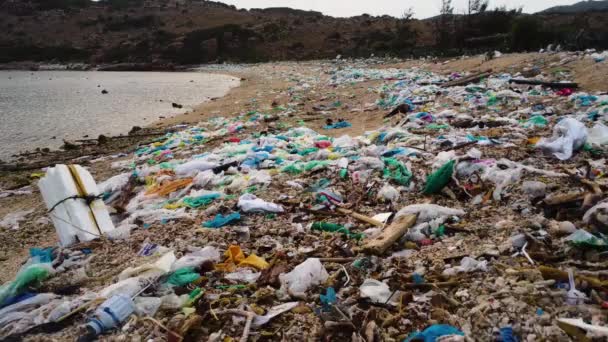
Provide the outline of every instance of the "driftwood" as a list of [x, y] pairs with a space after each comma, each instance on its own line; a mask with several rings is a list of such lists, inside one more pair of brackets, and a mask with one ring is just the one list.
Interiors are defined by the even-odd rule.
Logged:
[[375, 238], [367, 240], [362, 248], [362, 251], [378, 255], [383, 253], [408, 231], [416, 223], [417, 215], [406, 215], [398, 219], [389, 226], [384, 229], [380, 235]]
[[364, 215], [354, 212], [354, 211], [342, 208], [338, 208], [337, 211], [345, 215], [348, 215], [363, 222], [379, 227], [383, 227], [384, 225], [383, 223], [379, 221]]
[[441, 84], [441, 87], [445, 87], [443, 88], [449, 87], [465, 85], [472, 83], [478, 82], [482, 79], [490, 76], [492, 71], [491, 69], [490, 69], [483, 72], [469, 76], [465, 77], [452, 81], [446, 82]]
[[401, 104], [398, 106], [389, 113], [384, 116], [384, 118], [388, 118], [400, 113], [402, 114], [406, 114], [412, 110], [408, 104]]
[[[543, 278], [548, 279], [552, 279], [562, 281], [568, 281], [568, 273], [555, 268], [550, 267], [546, 266], [539, 266], [538, 270], [542, 273]], [[597, 290], [604, 291], [608, 291], [608, 281], [603, 281], [597, 278], [578, 274], [574, 274], [574, 278], [580, 281], [584, 281], [588, 283], [590, 287]]]
[[546, 87], [559, 89], [570, 88], [578, 88], [578, 84], [573, 82], [545, 82], [536, 80], [518, 79], [511, 79], [510, 78], [509, 83], [513, 83], [523, 85], [540, 85]]
[[[168, 132], [154, 132], [156, 133], [139, 134], [123, 135], [108, 137], [107, 138], [108, 141], [120, 139], [138, 138], [156, 136], [162, 136], [166, 134]], [[75, 142], [83, 144], [89, 144], [96, 143], [100, 140], [97, 138], [92, 138], [90, 139], [82, 139], [74, 140]]]

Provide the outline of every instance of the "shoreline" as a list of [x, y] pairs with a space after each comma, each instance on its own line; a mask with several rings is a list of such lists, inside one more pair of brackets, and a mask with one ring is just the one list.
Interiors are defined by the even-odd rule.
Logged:
[[[159, 129], [169, 129], [171, 125], [166, 123], [168, 121], [174, 122], [179, 121], [179, 117], [186, 115], [202, 107], [207, 103], [221, 99], [225, 97], [236, 88], [240, 87], [241, 83], [240, 77], [226, 73], [191, 70], [182, 72], [205, 74], [226, 77], [221, 82], [226, 84], [226, 90], [222, 92], [220, 96], [216, 97], [212, 95], [202, 97], [199, 101], [184, 107], [185, 112], [175, 112], [155, 110], [145, 111], [153, 114], [148, 115], [147, 122], [121, 125], [120, 131], [115, 130], [111, 134], [101, 133], [90, 133], [85, 137], [76, 136], [64, 137], [69, 132], [64, 132], [63, 139], [61, 135], [57, 135], [57, 141], [60, 143], [62, 139], [72, 147], [91, 144], [97, 141], [101, 138], [109, 141], [117, 139], [123, 139], [129, 136], [134, 137], [137, 133], [147, 135], [146, 131], [154, 130], [153, 135]], [[66, 144], [58, 146], [58, 144], [44, 141], [39, 141], [40, 145], [24, 147], [26, 149], [9, 151], [6, 156], [0, 159], [0, 170], [3, 169], [2, 165], [19, 163], [22, 159], [46, 154], [51, 155], [57, 155], [68, 151], [63, 148]], [[88, 72], [115, 72], [109, 71], [88, 70], [84, 71], [77, 70], [55, 69], [53, 70], [40, 70], [32, 72], [45, 72], [49, 71], [66, 72], [70, 71], [87, 73]], [[165, 71], [142, 71], [142, 73], [161, 73]], [[5, 72], [15, 71], [24, 72], [24, 70], [0, 70], [0, 71]]]

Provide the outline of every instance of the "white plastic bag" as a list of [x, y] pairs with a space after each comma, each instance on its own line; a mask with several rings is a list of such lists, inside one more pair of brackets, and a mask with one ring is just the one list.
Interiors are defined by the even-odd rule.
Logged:
[[19, 222], [25, 220], [25, 217], [33, 212], [35, 210], [31, 209], [33, 210], [18, 211], [7, 214], [1, 221], [0, 219], [0, 228], [5, 228], [15, 230], [19, 229]]
[[279, 279], [282, 285], [282, 289], [294, 294], [301, 294], [307, 291], [309, 287], [318, 285], [326, 281], [329, 275], [324, 267], [318, 258], [310, 258], [305, 261], [294, 268], [291, 272], [280, 274]]
[[181, 175], [187, 175], [197, 173], [197, 172], [209, 170], [215, 167], [219, 166], [219, 164], [212, 162], [206, 160], [196, 159], [177, 166], [175, 169], [176, 174]]
[[589, 131], [589, 135], [588, 140], [587, 140], [590, 144], [599, 146], [603, 145], [608, 144], [608, 127], [600, 123], [598, 123]]
[[418, 214], [417, 223], [426, 222], [442, 217], [451, 216], [462, 216], [466, 214], [463, 210], [444, 207], [438, 205], [432, 204], [416, 204], [414, 205], [410, 205], [403, 208], [397, 213], [395, 219], [407, 215], [414, 214]]
[[228, 280], [233, 280], [231, 281], [250, 283], [256, 282], [261, 275], [261, 272], [254, 272], [250, 269], [244, 268], [243, 269], [239, 269], [238, 271], [226, 274], [224, 278]]
[[244, 212], [265, 212], [280, 213], [284, 211], [283, 207], [279, 205], [269, 202], [267, 202], [259, 198], [252, 194], [245, 194], [240, 197], [237, 206]]
[[389, 202], [393, 202], [398, 200], [400, 196], [399, 191], [394, 187], [388, 184], [385, 184], [380, 190], [377, 195], [377, 199]]
[[148, 316], [153, 317], [156, 313], [160, 307], [163, 299], [156, 297], [136, 297], [134, 300], [135, 312], [138, 316], [143, 317]]
[[469, 257], [465, 257], [461, 260], [461, 264], [462, 265], [448, 268], [443, 271], [443, 275], [448, 276], [453, 276], [459, 273], [467, 273], [477, 271], [482, 271], [487, 272], [487, 261], [479, 261], [475, 259]]
[[221, 257], [220, 253], [218, 249], [212, 246], [207, 246], [202, 249], [198, 251], [188, 254], [175, 261], [171, 267], [172, 272], [182, 268], [189, 267], [198, 267], [207, 261], [218, 262]]
[[[392, 297], [393, 292], [392, 292], [387, 284], [373, 279], [366, 279], [360, 287], [360, 297], [365, 298], [369, 298], [371, 302], [375, 303], [384, 304], [386, 303], [393, 304], [391, 301]], [[398, 298], [400, 296], [393, 296]]]
[[588, 132], [584, 124], [572, 118], [565, 118], [555, 125], [553, 131], [553, 135], [550, 139], [542, 138], [536, 145], [536, 147], [552, 153], [556, 157], [561, 160], [567, 160], [571, 158], [574, 151], [578, 150], [584, 146], [587, 140]]

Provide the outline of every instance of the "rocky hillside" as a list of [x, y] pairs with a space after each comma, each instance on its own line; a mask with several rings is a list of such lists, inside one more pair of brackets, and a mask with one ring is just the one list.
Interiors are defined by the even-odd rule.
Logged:
[[[333, 18], [320, 13], [281, 8], [242, 10], [218, 2], [195, 0], [103, 0], [99, 2], [84, 0], [0, 0], [0, 63], [19, 61], [71, 62], [76, 61], [94, 64], [123, 63], [145, 63], [148, 68], [222, 61], [248, 62], [278, 60], [304, 60], [342, 56], [396, 55], [403, 56], [437, 54], [456, 54], [497, 49], [508, 51], [531, 49], [535, 50], [549, 43], [569, 42], [573, 45], [597, 46], [607, 41], [604, 13], [588, 15], [583, 23], [574, 15], [564, 15], [544, 21], [542, 15], [530, 17], [514, 12], [490, 12], [470, 17], [438, 17], [424, 21], [399, 19], [387, 16], [375, 17], [365, 15], [349, 18]], [[587, 26], [594, 36], [574, 39], [581, 26]]]
[[589, 12], [600, 11], [608, 11], [608, 0], [595, 1], [591, 0], [585, 0], [572, 5], [566, 6], [558, 6], [552, 7], [543, 11], [542, 13], [555, 13], [568, 14]]

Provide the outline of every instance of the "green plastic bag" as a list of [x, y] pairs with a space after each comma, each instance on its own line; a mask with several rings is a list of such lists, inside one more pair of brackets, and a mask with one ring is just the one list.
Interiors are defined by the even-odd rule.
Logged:
[[39, 263], [26, 266], [20, 270], [13, 281], [0, 286], [0, 307], [2, 307], [4, 302], [8, 299], [19, 295], [30, 286], [36, 286], [49, 277], [53, 269], [51, 263]]
[[303, 173], [302, 166], [300, 163], [293, 163], [281, 169], [282, 172], [291, 174], [295, 175]]
[[177, 270], [168, 278], [167, 283], [176, 286], [184, 286], [189, 284], [200, 278], [200, 274], [199, 274], [194, 271], [194, 267], [185, 267]]
[[383, 171], [383, 176], [384, 178], [393, 180], [396, 184], [407, 186], [410, 182], [412, 177], [412, 173], [408, 170], [404, 164], [393, 158], [384, 158], [385, 167]]
[[309, 162], [304, 166], [304, 170], [307, 171], [309, 171], [323, 169], [327, 167], [328, 163], [327, 161], [322, 161], [314, 160]]
[[423, 191], [424, 194], [435, 194], [441, 191], [450, 181], [453, 174], [455, 161], [453, 160], [443, 165], [440, 169], [428, 176], [425, 187]]
[[197, 197], [187, 197], [183, 199], [183, 203], [190, 208], [197, 208], [203, 206], [205, 206], [211, 203], [222, 196], [218, 193], [213, 193]]
[[317, 230], [326, 232], [339, 233], [344, 234], [347, 238], [351, 238], [359, 240], [363, 239], [366, 236], [362, 233], [354, 233], [350, 232], [350, 230], [339, 224], [324, 222], [315, 222], [312, 226], [312, 230]]

